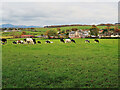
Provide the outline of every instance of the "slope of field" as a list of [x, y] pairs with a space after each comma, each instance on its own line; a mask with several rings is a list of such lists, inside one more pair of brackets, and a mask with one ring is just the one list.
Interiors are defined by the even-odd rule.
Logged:
[[84, 43], [84, 39], [75, 39], [77, 43], [76, 44], [72, 43], [66, 43], [68, 44], [60, 43], [59, 39], [54, 40], [52, 39], [51, 41], [55, 42], [50, 44], [44, 44], [45, 40], [39, 40], [43, 43], [42, 44], [30, 45], [13, 45], [11, 44], [13, 40], [14, 39], [10, 39], [7, 44], [2, 46], [2, 73], [3, 71], [2, 78], [3, 88], [23, 88], [27, 87], [28, 88], [32, 87], [41, 88], [117, 88], [118, 86], [118, 40], [116, 39], [100, 39], [100, 43], [94, 43], [93, 39], [90, 39], [91, 43]]

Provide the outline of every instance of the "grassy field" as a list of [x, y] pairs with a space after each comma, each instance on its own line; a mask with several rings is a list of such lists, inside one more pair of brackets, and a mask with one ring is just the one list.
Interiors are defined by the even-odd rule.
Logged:
[[72, 43], [65, 43], [67, 44], [62, 43], [57, 39], [53, 40], [52, 38], [51, 41], [55, 42], [50, 44], [45, 44], [45, 39], [41, 40], [42, 44], [30, 45], [15, 45], [11, 44], [14, 39], [9, 39], [8, 44], [2, 46], [2, 78], [3, 88], [23, 88], [27, 87], [28, 88], [32, 87], [41, 88], [117, 88], [118, 86], [118, 40], [116, 39], [100, 39], [100, 43], [94, 43], [94, 39], [90, 39], [91, 43], [84, 43], [84, 39], [75, 39], [77, 43], [76, 44]]

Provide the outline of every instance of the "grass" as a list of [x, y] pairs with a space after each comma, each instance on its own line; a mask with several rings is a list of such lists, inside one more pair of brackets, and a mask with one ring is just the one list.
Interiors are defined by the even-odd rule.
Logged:
[[11, 44], [11, 42], [17, 39], [9, 39], [8, 44], [2, 46], [2, 73], [3, 71], [2, 78], [3, 88], [23, 88], [27, 87], [28, 88], [32, 87], [39, 88], [117, 88], [118, 86], [118, 40], [116, 39], [100, 39], [100, 43], [94, 43], [94, 39], [90, 39], [91, 43], [84, 43], [84, 39], [75, 39], [77, 43], [76, 44], [72, 43], [68, 43], [64, 44], [65, 43], [60, 43], [60, 41], [56, 39], [55, 40], [51, 39], [54, 43], [50, 44], [46, 44], [44, 43], [46, 39], [39, 40], [43, 43], [42, 44], [30, 45], [15, 45]]

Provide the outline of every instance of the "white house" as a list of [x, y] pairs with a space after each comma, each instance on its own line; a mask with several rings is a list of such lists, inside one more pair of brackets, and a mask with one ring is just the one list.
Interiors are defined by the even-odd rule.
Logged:
[[84, 38], [89, 36], [89, 33], [90, 31], [76, 30], [78, 31], [71, 31], [69, 34], [70, 39], [71, 37], [74, 38], [78, 37], [79, 38]]
[[71, 38], [80, 37], [80, 34], [78, 30], [76, 31], [71, 31], [69, 34], [70, 39]]

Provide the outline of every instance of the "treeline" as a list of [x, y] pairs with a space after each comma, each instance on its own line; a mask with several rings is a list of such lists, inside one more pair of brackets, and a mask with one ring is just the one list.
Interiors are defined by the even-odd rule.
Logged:
[[115, 24], [99, 24], [96, 26], [115, 26]]
[[[77, 24], [73, 24], [71, 25], [56, 25], [44, 26], [44, 28], [55, 28], [62, 27], [75, 26], [93, 26], [91, 25], [85, 25]], [[99, 24], [96, 26], [115, 26], [115, 24]]]
[[34, 30], [36, 28], [2, 28], [2, 31], [7, 30]]
[[75, 26], [92, 26], [90, 25], [83, 25], [79, 24], [75, 24], [73, 25], [56, 25], [44, 26], [44, 28], [55, 28], [62, 27]]

